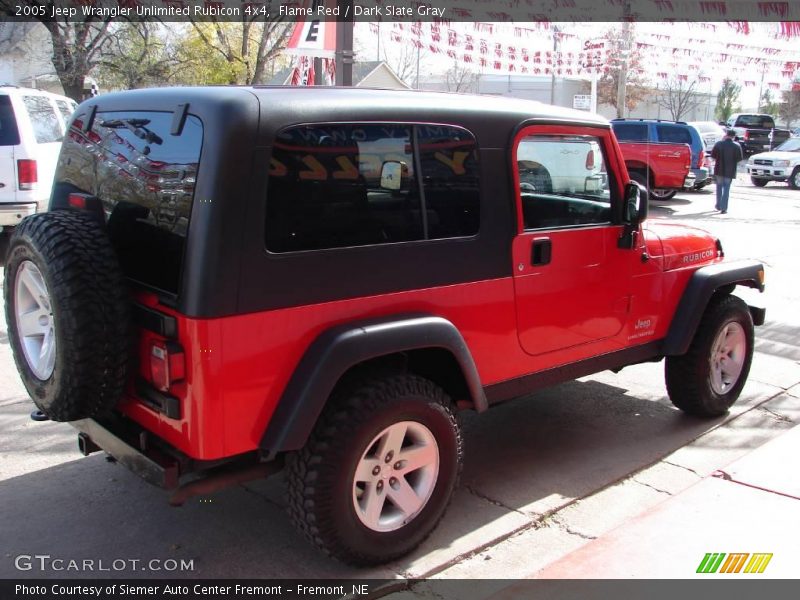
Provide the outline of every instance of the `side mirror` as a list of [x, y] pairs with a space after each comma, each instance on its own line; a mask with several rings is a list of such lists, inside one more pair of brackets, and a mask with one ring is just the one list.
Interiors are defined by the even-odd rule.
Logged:
[[646, 219], [648, 212], [648, 193], [646, 189], [636, 182], [630, 182], [625, 186], [624, 197], [624, 202], [622, 220], [624, 226], [617, 244], [619, 248], [626, 249], [634, 249], [636, 246], [636, 240], [639, 224]]
[[649, 211], [648, 191], [639, 183], [632, 181], [625, 186], [625, 197], [623, 219], [624, 223], [633, 225], [637, 225], [646, 219]]
[[401, 190], [403, 175], [407, 174], [407, 166], [403, 163], [399, 161], [387, 161], [382, 164], [380, 183], [380, 187], [384, 189], [396, 191]]

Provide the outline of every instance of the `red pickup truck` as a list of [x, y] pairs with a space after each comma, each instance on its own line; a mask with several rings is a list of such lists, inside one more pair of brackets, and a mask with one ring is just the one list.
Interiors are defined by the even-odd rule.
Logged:
[[695, 183], [695, 176], [691, 169], [691, 149], [687, 144], [673, 143], [629, 142], [618, 142], [628, 171], [632, 180], [637, 182], [647, 189], [650, 198], [664, 200], [671, 199], [679, 189], [691, 189]]

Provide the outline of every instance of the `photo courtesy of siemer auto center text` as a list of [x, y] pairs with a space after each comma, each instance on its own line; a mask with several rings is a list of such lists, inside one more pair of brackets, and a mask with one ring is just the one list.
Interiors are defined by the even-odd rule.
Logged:
[[3, 600], [232, 599], [416, 600], [786, 598], [799, 575], [800, 479], [790, 466], [800, 444], [800, 54], [800, 3], [781, 0], [0, 0], [0, 596]]

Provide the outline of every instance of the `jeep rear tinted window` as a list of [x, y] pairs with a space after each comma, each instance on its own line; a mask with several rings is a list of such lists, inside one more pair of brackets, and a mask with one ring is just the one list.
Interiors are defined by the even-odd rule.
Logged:
[[659, 141], [667, 143], [684, 143], [692, 146], [692, 139], [688, 128], [679, 126], [667, 125], [658, 125], [656, 128]]
[[196, 117], [189, 114], [180, 137], [171, 135], [172, 112], [98, 112], [90, 132], [83, 132], [83, 116], [77, 117], [71, 127], [60, 158], [56, 182], [96, 196], [102, 201], [107, 216], [108, 231], [120, 259], [125, 275], [148, 286], [172, 294], [178, 293], [186, 239], [194, 194], [203, 137], [202, 122]]
[[612, 125], [614, 133], [619, 141], [646, 141], [648, 138], [648, 124], [623, 124], [613, 123]]
[[11, 146], [18, 145], [20, 142], [15, 116], [11, 102], [10, 97], [6, 95], [0, 95], [0, 146]]
[[35, 138], [37, 143], [47, 143], [60, 142], [63, 138], [63, 128], [49, 99], [41, 96], [23, 96], [22, 99], [30, 118], [34, 133]]
[[337, 124], [292, 127], [281, 133], [275, 143], [270, 165], [267, 195], [266, 246], [272, 253], [337, 248], [473, 235], [477, 232], [479, 216], [477, 162], [474, 138], [466, 131], [449, 126], [390, 124]]

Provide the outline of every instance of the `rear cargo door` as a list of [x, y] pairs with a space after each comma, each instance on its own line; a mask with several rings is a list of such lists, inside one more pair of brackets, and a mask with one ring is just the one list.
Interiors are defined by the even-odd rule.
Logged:
[[14, 202], [16, 197], [15, 146], [20, 143], [19, 133], [17, 128], [15, 116], [10, 97], [6, 95], [0, 95], [0, 203]]
[[594, 342], [610, 339], [622, 330], [628, 313], [631, 264], [635, 253], [616, 248], [621, 226], [613, 224], [613, 214], [621, 197], [620, 167], [607, 168], [613, 148], [610, 131], [598, 128], [544, 125], [525, 128], [516, 138], [513, 153], [517, 191], [518, 229], [512, 251], [519, 341], [525, 351], [534, 356], [565, 349], [585, 347], [585, 353], [578, 349], [569, 360], [576, 360], [599, 351]]

